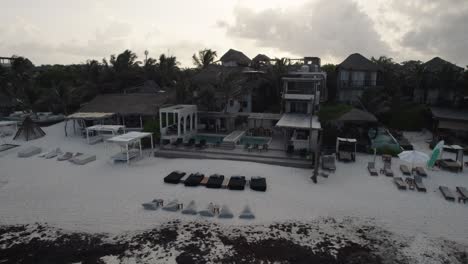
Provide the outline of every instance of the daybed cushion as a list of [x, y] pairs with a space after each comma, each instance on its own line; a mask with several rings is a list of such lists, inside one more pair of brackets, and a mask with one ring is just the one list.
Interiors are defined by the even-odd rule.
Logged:
[[29, 146], [19, 151], [18, 152], [18, 157], [20, 157], [24, 158], [33, 156], [38, 154], [41, 153], [41, 148], [34, 146]]

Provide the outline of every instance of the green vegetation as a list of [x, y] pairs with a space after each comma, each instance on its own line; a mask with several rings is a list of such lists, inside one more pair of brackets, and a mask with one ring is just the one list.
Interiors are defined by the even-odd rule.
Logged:
[[352, 109], [352, 106], [344, 104], [326, 104], [322, 106], [318, 114], [320, 122], [327, 122], [338, 118]]
[[[377, 154], [380, 155], [386, 154], [395, 157], [402, 152], [401, 150], [394, 147], [388, 146], [384, 146], [377, 148]], [[370, 148], [369, 153], [373, 154], [375, 152], [371, 149]]]
[[427, 125], [426, 120], [427, 122], [428, 109], [425, 105], [417, 104], [412, 104], [407, 106], [402, 106], [401, 108], [391, 112], [390, 116], [389, 125], [392, 128], [403, 130], [419, 130]]
[[[157, 119], [153, 120], [147, 120], [144, 125], [143, 131], [146, 132], [152, 133], [154, 142], [156, 145], [160, 140], [160, 129], [159, 120]], [[146, 146], [150, 146], [149, 142], [144, 142], [143, 144]]]

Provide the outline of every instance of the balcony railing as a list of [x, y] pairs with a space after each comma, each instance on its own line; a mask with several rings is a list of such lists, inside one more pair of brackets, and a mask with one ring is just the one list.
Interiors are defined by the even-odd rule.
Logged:
[[381, 86], [380, 82], [379, 82], [375, 80], [361, 80], [349, 81], [343, 80], [339, 82], [339, 87], [343, 88], [356, 89], [365, 89], [369, 87], [372, 87]]

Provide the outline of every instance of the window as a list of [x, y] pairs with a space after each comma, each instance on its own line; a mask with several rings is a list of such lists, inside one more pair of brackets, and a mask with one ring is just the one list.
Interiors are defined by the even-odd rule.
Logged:
[[290, 112], [293, 113], [307, 113], [307, 102], [290, 102]]

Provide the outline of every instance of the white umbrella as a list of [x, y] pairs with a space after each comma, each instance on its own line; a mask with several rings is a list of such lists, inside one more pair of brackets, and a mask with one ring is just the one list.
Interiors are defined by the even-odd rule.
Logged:
[[400, 159], [405, 161], [411, 163], [413, 168], [414, 163], [425, 163], [429, 160], [429, 156], [426, 154], [425, 153], [414, 150], [410, 151], [404, 151], [399, 154], [398, 155]]

